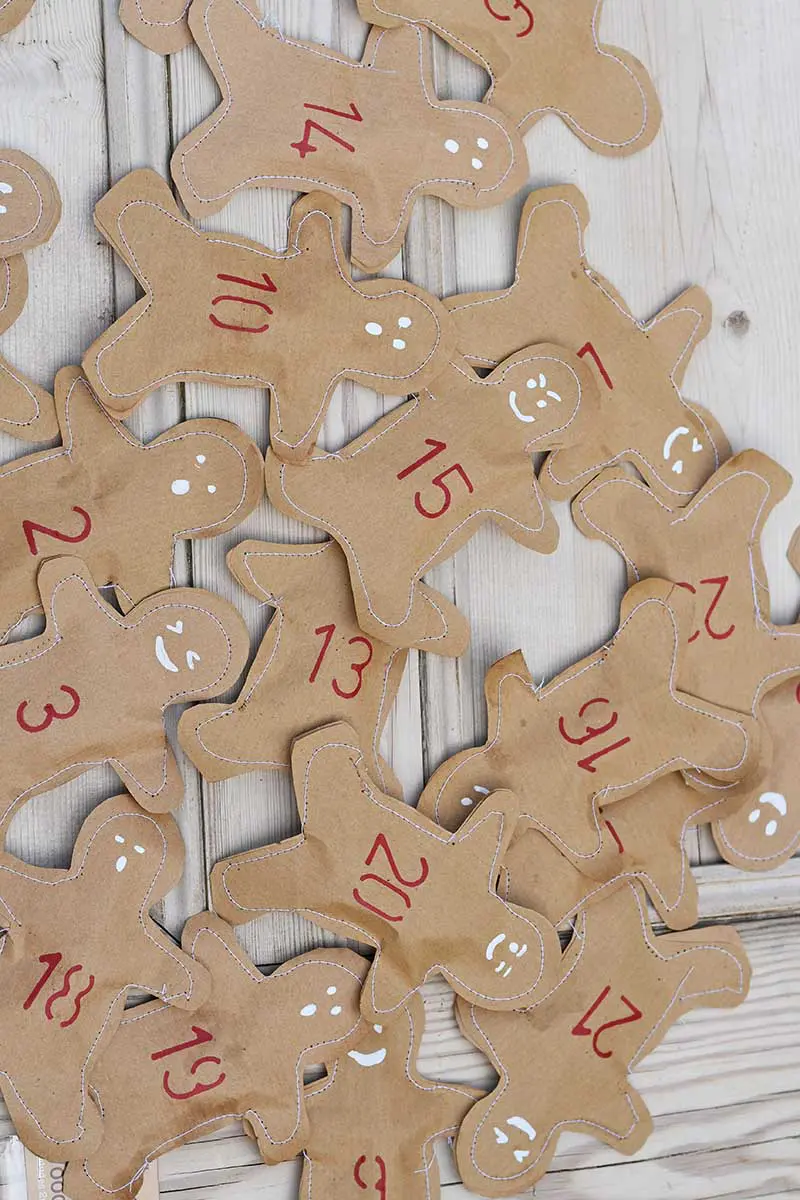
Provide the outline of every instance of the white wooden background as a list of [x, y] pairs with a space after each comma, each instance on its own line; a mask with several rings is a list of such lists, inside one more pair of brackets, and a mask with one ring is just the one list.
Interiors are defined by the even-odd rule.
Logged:
[[[649, 317], [690, 282], [706, 286], [716, 306], [713, 332], [690, 365], [685, 392], [713, 409], [737, 449], [754, 446], [774, 455], [800, 479], [800, 414], [798, 410], [800, 302], [800, 83], [800, 2], [788, 0], [606, 0], [601, 35], [637, 53], [652, 69], [665, 110], [664, 130], [648, 152], [621, 162], [592, 155], [553, 117], [528, 136], [532, 186], [571, 181], [585, 190], [594, 216], [588, 232], [589, 261], [620, 289], [638, 315]], [[694, 842], [704, 917], [736, 919], [756, 968], [751, 999], [738, 1013], [697, 1013], [681, 1024], [635, 1075], [656, 1117], [656, 1134], [631, 1162], [583, 1138], [567, 1138], [537, 1196], [625, 1200], [780, 1197], [800, 1192], [800, 865], [797, 861], [768, 877], [746, 876], [720, 864], [708, 835]], [[134, 299], [134, 285], [92, 226], [92, 208], [107, 187], [135, 166], [166, 170], [172, 146], [218, 102], [210, 76], [194, 49], [163, 61], [127, 37], [117, 19], [117, 0], [38, 0], [30, 17], [0, 44], [0, 145], [26, 150], [53, 171], [62, 192], [65, 216], [51, 243], [28, 256], [32, 291], [25, 315], [2, 340], [2, 352], [48, 388], [58, 367], [79, 362], [88, 343]], [[623, 583], [623, 567], [607, 547], [580, 539], [561, 506], [561, 549], [543, 560], [487, 528], [434, 578], [471, 618], [474, 644], [463, 660], [413, 659], [386, 736], [386, 750], [413, 801], [431, 770], [448, 754], [485, 736], [482, 675], [494, 659], [522, 645], [533, 673], [545, 678], [597, 646], [612, 632]], [[188, 798], [179, 817], [187, 846], [187, 873], [164, 905], [164, 923], [177, 935], [186, 916], [206, 906], [206, 871], [217, 857], [293, 833], [296, 819], [287, 777], [256, 774], [221, 786], [206, 786], [184, 762]], [[505, 285], [512, 273], [520, 198], [502, 209], [464, 215], [430, 200], [417, 208], [399, 272], [441, 294]], [[237, 1129], [172, 1153], [160, 1162], [160, 1191], [233, 1200], [294, 1196], [297, 1168], [264, 1168]], [[98, 800], [120, 791], [111, 773], [98, 772], [29, 804], [11, 828], [10, 848], [36, 864], [67, 865], [80, 822]], [[148, 437], [184, 417], [212, 414], [234, 418], [266, 446], [267, 412], [264, 394], [196, 386], [166, 389], [141, 407], [132, 424]], [[258, 637], [269, 616], [225, 574], [224, 552], [242, 537], [308, 538], [266, 505], [224, 540], [198, 543], [179, 563], [178, 577], [234, 597]], [[267, 0], [264, 12], [287, 32], [359, 55], [367, 32], [350, 0]], [[430, 1022], [421, 1067], [442, 1078], [489, 1082], [489, 1068], [456, 1034], [445, 987], [428, 988]], [[251, 190], [207, 225], [285, 246], [290, 194]], [[800, 583], [783, 559], [789, 537], [800, 520], [798, 491], [771, 517], [764, 540], [777, 621], [794, 620], [800, 603]], [[314, 943], [313, 928], [289, 916], [247, 926], [242, 937], [259, 964], [271, 964]], [[326, 445], [342, 444], [370, 423], [386, 402], [347, 384], [327, 424]], [[479, 70], [439, 44], [436, 53], [440, 95], [479, 98], [486, 83]], [[0, 1191], [14, 1200], [21, 1186], [21, 1152], [8, 1123], [0, 1121]], [[443, 1167], [447, 1198], [466, 1196], [448, 1159]], [[25, 452], [8, 438], [0, 448], [6, 458]]]

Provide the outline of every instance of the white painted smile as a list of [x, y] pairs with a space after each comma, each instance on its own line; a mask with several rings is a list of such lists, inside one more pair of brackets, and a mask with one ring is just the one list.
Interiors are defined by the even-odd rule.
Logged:
[[155, 651], [157, 659], [161, 666], [167, 671], [172, 673], [176, 673], [180, 670], [170, 657], [166, 647], [164, 639], [162, 635], [158, 635], [155, 640]]

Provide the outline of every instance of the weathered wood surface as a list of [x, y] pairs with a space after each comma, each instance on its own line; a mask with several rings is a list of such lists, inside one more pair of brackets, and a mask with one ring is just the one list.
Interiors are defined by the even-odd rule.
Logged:
[[[800, 187], [800, 100], [796, 79], [800, 8], [789, 0], [669, 0], [606, 0], [601, 35], [637, 53], [651, 66], [665, 109], [664, 131], [648, 151], [626, 162], [592, 156], [553, 118], [528, 136], [532, 186], [570, 180], [585, 190], [593, 213], [587, 239], [590, 262], [615, 283], [638, 315], [649, 317], [691, 282], [707, 287], [715, 304], [714, 329], [690, 367], [685, 392], [713, 409], [737, 449], [758, 446], [800, 476], [800, 418], [797, 414], [800, 234], [795, 198]], [[628, 1200], [783, 1197], [800, 1191], [800, 922], [800, 862], [768, 876], [746, 876], [721, 865], [706, 834], [693, 844], [704, 918], [735, 918], [752, 953], [756, 980], [749, 1003], [735, 1014], [696, 1014], [679, 1026], [636, 1074], [656, 1118], [656, 1134], [636, 1158], [625, 1162], [585, 1139], [567, 1139], [537, 1196]], [[38, 0], [30, 17], [0, 44], [0, 141], [37, 156], [57, 177], [64, 201], [64, 219], [51, 243], [29, 255], [32, 294], [21, 320], [2, 340], [2, 352], [46, 387], [60, 366], [79, 362], [86, 345], [135, 297], [134, 284], [91, 225], [92, 206], [110, 184], [136, 165], [166, 170], [172, 145], [217, 103], [212, 78], [192, 48], [166, 62], [132, 42], [117, 21], [117, 0]], [[551, 559], [539, 559], [488, 527], [434, 577], [472, 619], [473, 646], [460, 662], [413, 656], [384, 743], [410, 800], [443, 757], [485, 734], [482, 679], [489, 663], [522, 645], [534, 674], [543, 679], [599, 644], [613, 628], [624, 576], [609, 548], [580, 539], [561, 506], [562, 546]], [[187, 874], [164, 905], [164, 921], [173, 932], [206, 903], [206, 869], [221, 855], [292, 833], [296, 821], [290, 786], [283, 775], [258, 774], [210, 787], [184, 762], [188, 798], [179, 818], [187, 844]], [[520, 199], [498, 210], [467, 215], [428, 200], [415, 213], [405, 252], [392, 269], [443, 294], [505, 284], [511, 279]], [[293, 1196], [298, 1170], [258, 1166], [251, 1144], [235, 1131], [172, 1153], [160, 1165], [161, 1191], [282, 1198]], [[29, 804], [13, 825], [9, 846], [33, 862], [65, 865], [81, 820], [97, 800], [119, 790], [111, 772], [98, 772]], [[243, 536], [301, 540], [311, 535], [264, 505], [232, 535], [198, 544], [176, 564], [176, 576], [233, 597], [259, 637], [269, 616], [226, 575], [223, 554]], [[266, 443], [267, 411], [264, 394], [196, 386], [167, 389], [147, 402], [134, 417], [136, 432], [149, 437], [186, 415], [229, 415]], [[367, 32], [351, 0], [270, 0], [264, 13], [285, 31], [359, 55]], [[428, 988], [430, 1018], [422, 1066], [432, 1076], [489, 1082], [486, 1066], [455, 1033], [445, 988]], [[796, 490], [769, 521], [764, 546], [777, 620], [793, 620], [800, 605], [800, 584], [783, 557], [800, 512]], [[238, 197], [207, 226], [236, 232], [285, 246], [289, 193], [259, 191]], [[270, 964], [319, 940], [313, 928], [290, 916], [252, 924], [242, 938], [260, 963]], [[343, 444], [393, 402], [345, 384], [325, 429], [326, 445]], [[439, 44], [435, 52], [441, 95], [477, 98], [485, 85], [481, 71]], [[0, 1160], [0, 1188], [19, 1194], [19, 1145], [10, 1135]], [[465, 1195], [444, 1155], [447, 1196]], [[6, 459], [26, 451], [7, 438], [0, 447]]]

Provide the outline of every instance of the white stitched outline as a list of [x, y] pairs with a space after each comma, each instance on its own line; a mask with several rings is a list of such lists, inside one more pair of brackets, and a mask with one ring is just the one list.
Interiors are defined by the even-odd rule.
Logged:
[[[509, 814], [503, 811], [502, 803], [477, 821], [465, 836], [462, 830], [452, 834], [436, 827], [425, 818], [422, 824], [415, 810], [390, 797], [375, 794], [368, 778], [360, 769], [364, 754], [356, 747], [346, 742], [330, 742], [316, 747], [309, 756], [304, 772], [301, 824], [304, 831], [308, 822], [308, 802], [311, 770], [318, 755], [333, 750], [349, 751], [351, 764], [361, 782], [361, 794], [378, 808], [390, 813], [392, 819], [411, 825], [416, 832], [442, 845], [454, 844], [474, 835], [486, 821], [499, 818], [497, 844], [488, 875], [487, 894], [497, 900], [510, 917], [529, 926], [540, 947], [540, 967], [536, 981], [515, 996], [503, 996], [503, 1000], [529, 997], [538, 986], [545, 969], [545, 953], [544, 940], [538, 926], [525, 913], [538, 916], [543, 925], [549, 926], [549, 922], [531, 909], [520, 909], [507, 903], [494, 888], [506, 837], [505, 824]], [[418, 984], [407, 989], [402, 997], [389, 1008], [377, 1008], [375, 993], [375, 980], [384, 950], [378, 939], [351, 917], [341, 919], [307, 907], [290, 909], [305, 914], [325, 928], [348, 931], [355, 930], [364, 942], [376, 948], [375, 958], [367, 979], [371, 994], [372, 1012], [383, 1015], [395, 1012], [420, 990], [430, 976], [438, 971], [459, 995], [491, 1002], [494, 998], [465, 983], [453, 969], [442, 963], [433, 963]], [[222, 888], [231, 906], [242, 912], [257, 914], [288, 910], [269, 906], [251, 907], [238, 902], [230, 891], [226, 875], [242, 866], [252, 867], [256, 863], [301, 849], [306, 840], [304, 833], [285, 842], [238, 855], [232, 860], [222, 862], [219, 877]]]
[[29, 228], [9, 239], [0, 239], [0, 251], [4, 256], [9, 252], [14, 255], [14, 243], [27, 240], [31, 236], [41, 220], [44, 213], [44, 197], [34, 176], [22, 165], [11, 160], [0, 157], [0, 167], [8, 166], [24, 175], [36, 194], [38, 203], [35, 215]]
[[[223, 200], [256, 182], [266, 185], [271, 181], [288, 179], [286, 175], [259, 175], [244, 179], [233, 187], [214, 196], [200, 196], [187, 172], [186, 160], [222, 123], [234, 104], [231, 85], [209, 24], [209, 14], [217, 0], [206, 0], [203, 20], [206, 36], [211, 47], [219, 74], [224, 81], [226, 92], [217, 117], [201, 137], [180, 154], [181, 174], [188, 190], [200, 203]], [[410, 187], [404, 196], [397, 224], [389, 237], [378, 239], [371, 237], [366, 228], [366, 214], [360, 200], [353, 192], [322, 179], [301, 174], [291, 175], [292, 180], [302, 180], [315, 187], [346, 196], [357, 217], [360, 237], [372, 246], [388, 247], [396, 240], [408, 222], [411, 207], [417, 195], [436, 184], [457, 184], [469, 187], [471, 182], [460, 179], [429, 179]], [[516, 149], [511, 138], [498, 117], [476, 105], [471, 108], [461, 107], [453, 101], [444, 102], [431, 98], [425, 76], [429, 61], [429, 52], [421, 29], [414, 26], [418, 42], [418, 59], [419, 75], [423, 96], [429, 108], [472, 116], [480, 114], [506, 142], [510, 156], [509, 166], [501, 179], [495, 184], [481, 188], [472, 185], [476, 195], [496, 191], [503, 187], [516, 166]], [[390, 31], [384, 30], [375, 37], [372, 56], [359, 62], [326, 52], [324, 47], [296, 41], [285, 37], [276, 30], [276, 40], [352, 70], [376, 70], [374, 64], [382, 40]], [[265, 27], [242, 0], [228, 0], [250, 16], [260, 35]]]
[[179, 15], [167, 21], [163, 20], [157, 20], [146, 15], [143, 8], [143, 1], [146, 5], [147, 0], [136, 0], [136, 8], [139, 19], [143, 25], [152, 27], [171, 28], [180, 23], [185, 19], [192, 1], [193, 0], [183, 0], [183, 7]]
[[[571, 211], [576, 227], [580, 267], [587, 279], [605, 295], [623, 317], [641, 333], [648, 334], [663, 320], [668, 320], [682, 312], [692, 313], [697, 320], [669, 375], [678, 403], [691, 414], [692, 419], [700, 423], [714, 453], [714, 471], [721, 465], [720, 452], [713, 434], [705, 419], [691, 404], [683, 398], [675, 377], [684, 361], [693, 349], [706, 320], [705, 314], [688, 304], [682, 309], [667, 308], [648, 322], [640, 322], [623, 305], [606, 282], [587, 265], [584, 241], [584, 230], [579, 212], [573, 204], [563, 196], [534, 203], [527, 212], [524, 231], [521, 235], [517, 254], [514, 280], [509, 287], [462, 304], [449, 304], [449, 310], [454, 313], [503, 301], [510, 297], [522, 280], [522, 267], [526, 254], [528, 241], [535, 216], [549, 206], [559, 204], [564, 205]], [[556, 476], [553, 464], [553, 455], [548, 455], [544, 468], [557, 488], [573, 487], [579, 479], [597, 474], [602, 469], [622, 460], [641, 462], [651, 476], [671, 495], [690, 498], [695, 493], [674, 487], [671, 478], [662, 478], [661, 467], [656, 467], [639, 448], [630, 446], [616, 452], [611, 459], [591, 465], [569, 479], [562, 479]], [[477, 355], [469, 355], [473, 360], [485, 366], [493, 366], [493, 361]]]

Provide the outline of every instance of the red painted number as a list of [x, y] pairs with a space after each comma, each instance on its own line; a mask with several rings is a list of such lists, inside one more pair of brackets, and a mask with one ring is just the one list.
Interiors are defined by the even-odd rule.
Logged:
[[[534, 29], [534, 17], [533, 13], [524, 0], [510, 0], [512, 11], [519, 11], [523, 16], [525, 26], [515, 36], [520, 39], [527, 37]], [[512, 20], [511, 15], [498, 11], [495, 5], [503, 0], [484, 0], [485, 9], [498, 21], [508, 22]]]
[[[373, 1161], [377, 1170], [378, 1177], [372, 1188], [380, 1196], [382, 1200], [386, 1200], [387, 1178], [386, 1164], [382, 1157], [376, 1156]], [[366, 1156], [362, 1155], [355, 1164], [353, 1173], [355, 1182], [361, 1190], [369, 1190], [369, 1184], [363, 1179], [363, 1171], [368, 1161]]]
[[[437, 519], [448, 511], [452, 502], [452, 493], [449, 487], [444, 481], [450, 474], [455, 474], [462, 480], [471, 495], [475, 490], [469, 477], [461, 464], [457, 462], [432, 479], [431, 484], [442, 492], [443, 498], [441, 506], [435, 510], [428, 509], [423, 505], [421, 492], [416, 493], [414, 499], [415, 506], [420, 515], [429, 519]], [[425, 444], [433, 448], [398, 474], [396, 479], [403, 480], [446, 450], [447, 444], [436, 439], [425, 439]]]
[[[268, 293], [276, 293], [278, 289], [268, 274], [262, 272], [261, 277], [262, 282], [225, 274], [218, 274], [216, 278], [221, 282], [230, 283]], [[222, 303], [242, 304], [260, 310], [269, 316], [273, 315], [273, 309], [264, 301], [255, 297], [226, 293], [216, 296], [212, 301], [213, 308]], [[256, 314], [256, 323], [252, 325], [232, 324], [223, 321], [213, 313], [208, 318], [218, 328], [239, 333], [258, 334], [265, 332], [271, 327]]]
[[45, 719], [36, 725], [28, 722], [25, 715], [29, 703], [26, 699], [20, 703], [16, 712], [16, 720], [21, 729], [28, 733], [37, 734], [45, 731], [51, 726], [54, 720], [62, 721], [70, 719], [78, 713], [81, 703], [79, 693], [67, 685], [61, 685], [59, 690], [67, 695], [71, 702], [69, 708], [65, 711], [58, 711], [52, 703], [46, 703], [43, 710]]
[[[45, 970], [24, 1002], [23, 1009], [29, 1011], [63, 960], [63, 956], [59, 953], [40, 955], [39, 962], [45, 965]], [[74, 977], [84, 969], [82, 963], [70, 967], [65, 971], [61, 987], [53, 991], [48, 997], [44, 1006], [44, 1013], [47, 1021], [57, 1020], [52, 1011], [55, 1003], [68, 997], [72, 989]], [[76, 1022], [80, 1014], [82, 1000], [93, 990], [96, 978], [90, 973], [87, 985], [79, 989], [72, 1001], [72, 1012], [67, 1018], [58, 1022], [60, 1028], [68, 1028]]]
[[[194, 1036], [190, 1039], [151, 1054], [151, 1060], [156, 1061], [214, 1041], [213, 1034], [201, 1027], [192, 1025], [191, 1030]], [[223, 1083], [226, 1077], [225, 1072], [220, 1072], [217, 1078], [207, 1083], [199, 1082], [191, 1089], [183, 1092], [173, 1089], [170, 1079], [170, 1071], [166, 1070], [163, 1075], [162, 1086], [167, 1095], [176, 1100], [186, 1100], [215, 1089]], [[199, 1068], [207, 1064], [221, 1065], [221, 1059], [212, 1055], [206, 1055], [195, 1059], [189, 1069], [190, 1075], [194, 1077]]]
[[[310, 138], [313, 129], [350, 152], [355, 153], [355, 146], [315, 120], [306, 119], [303, 137], [299, 142], [291, 143], [291, 147], [297, 150], [302, 160], [309, 154], [317, 152], [319, 147], [312, 144]], [[328, 107], [309, 103], [304, 104], [305, 109], [328, 114], [347, 120], [361, 123], [363, 118], [354, 102], [350, 102], [348, 110], [343, 111]]]
[[[359, 878], [361, 883], [373, 881], [399, 897], [407, 910], [411, 909], [412, 901], [407, 892], [422, 886], [429, 876], [429, 864], [425, 858], [420, 858], [420, 873], [417, 878], [407, 879], [401, 874], [386, 837], [381, 833], [376, 838], [370, 851], [365, 860], [365, 866], [371, 867], [380, 850], [382, 850], [395, 883], [370, 871]], [[353, 892], [353, 896], [360, 905], [384, 919], [394, 923], [402, 922], [406, 914], [392, 915], [366, 901], [356, 887]]]
[[600, 1049], [599, 1042], [601, 1036], [612, 1029], [641, 1020], [643, 1015], [640, 1009], [623, 995], [619, 995], [621, 1000], [628, 1010], [628, 1015], [604, 1023], [593, 1032], [589, 1024], [590, 1020], [608, 997], [612, 989], [608, 985], [600, 994], [581, 1020], [572, 1029], [572, 1036], [591, 1036], [594, 1053], [600, 1058], [605, 1059], [612, 1057], [614, 1051]]
[[[727, 630], [715, 630], [712, 626], [712, 622], [716, 609], [722, 598], [726, 588], [730, 581], [730, 576], [716, 577], [700, 580], [700, 586], [709, 586], [715, 589], [713, 597], [706, 611], [703, 624], [706, 632], [713, 640], [726, 640], [732, 636], [736, 628], [735, 624], [731, 624]], [[697, 588], [691, 584], [684, 582], [678, 584], [696, 596]], [[688, 640], [690, 644], [701, 636], [701, 630], [696, 630]]]
[[35, 556], [39, 553], [36, 537], [37, 533], [55, 540], [72, 544], [80, 543], [88, 538], [92, 530], [92, 521], [90, 515], [82, 508], [78, 506], [73, 506], [72, 511], [80, 516], [84, 522], [82, 530], [76, 535], [67, 534], [56, 529], [25, 519], [22, 524], [24, 534], [31, 554]]
[[[374, 647], [370, 640], [362, 635], [352, 637], [348, 641], [349, 646], [364, 646], [366, 653], [366, 657], [359, 661], [354, 661], [349, 665], [355, 676], [355, 686], [349, 690], [345, 690], [335, 677], [331, 682], [331, 687], [335, 694], [341, 698], [347, 700], [354, 699], [359, 693], [364, 683], [364, 673], [371, 663], [374, 655]], [[315, 635], [324, 637], [322, 647], [308, 681], [313, 684], [316, 680], [336, 630], [335, 624], [318, 627], [315, 631]]]
[[[582, 746], [588, 742], [609, 732], [616, 726], [619, 718], [615, 710], [605, 723], [599, 726], [594, 726], [587, 723], [583, 732], [577, 736], [572, 736], [567, 730], [565, 721], [563, 717], [559, 717], [558, 726], [562, 738], [571, 745]], [[594, 764], [597, 760], [626, 745], [631, 741], [630, 737], [625, 737], [579, 760], [576, 765], [590, 773], [597, 773]], [[586, 714], [594, 705], [609, 705], [610, 701], [605, 698], [599, 697], [586, 702], [578, 712], [579, 719], [585, 719]]]
[[614, 386], [613, 382], [592, 342], [587, 342], [578, 353], [578, 357], [584, 357], [588, 355], [594, 362], [600, 374], [609, 390], [613, 390]]
[[606, 819], [605, 823], [619, 849], [619, 854], [624, 854], [625, 850], [624, 846], [620, 838], [618, 833], [610, 820]]

